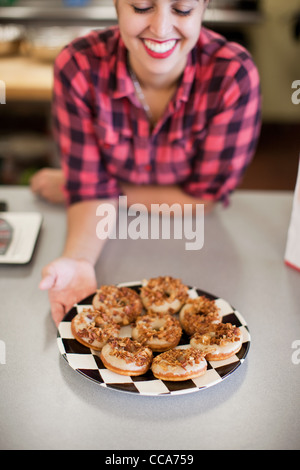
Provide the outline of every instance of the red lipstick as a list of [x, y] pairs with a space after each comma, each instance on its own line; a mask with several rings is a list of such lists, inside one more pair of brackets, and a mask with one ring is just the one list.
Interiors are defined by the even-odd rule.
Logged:
[[[150, 49], [147, 45], [145, 41], [147, 41], [148, 40], [143, 39], [142, 42], [146, 51], [151, 57], [159, 59], [164, 59], [170, 56], [174, 51], [176, 47], [178, 42], [177, 40], [172, 40], [173, 41], [174, 41], [174, 46], [169, 49], [165, 51], [160, 52]], [[148, 41], [154, 43], [161, 44], [161, 45], [171, 41], [171, 40], [166, 41], [158, 41], [150, 39]]]

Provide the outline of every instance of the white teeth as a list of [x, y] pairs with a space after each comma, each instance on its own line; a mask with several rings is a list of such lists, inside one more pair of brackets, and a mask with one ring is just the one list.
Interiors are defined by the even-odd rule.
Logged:
[[144, 42], [147, 48], [148, 48], [152, 51], [158, 53], [164, 53], [170, 50], [175, 46], [176, 40], [172, 40], [161, 43], [154, 42], [150, 40], [144, 40]]

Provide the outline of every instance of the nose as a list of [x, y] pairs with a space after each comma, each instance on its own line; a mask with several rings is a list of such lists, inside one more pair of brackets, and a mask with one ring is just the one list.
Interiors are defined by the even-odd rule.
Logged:
[[163, 6], [157, 8], [151, 17], [150, 30], [155, 36], [158, 39], [163, 39], [168, 38], [170, 34], [173, 30], [172, 17], [170, 10], [168, 6], [163, 5]]

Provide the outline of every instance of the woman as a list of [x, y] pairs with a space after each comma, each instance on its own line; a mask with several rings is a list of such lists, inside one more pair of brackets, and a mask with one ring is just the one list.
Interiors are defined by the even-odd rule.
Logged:
[[40, 289], [48, 289], [53, 318], [57, 324], [73, 303], [95, 291], [97, 286], [94, 267], [104, 245], [96, 236], [96, 210], [103, 199], [117, 205], [119, 194], [127, 195], [128, 206], [138, 201], [150, 209], [150, 205], [156, 203], [203, 204], [208, 212], [218, 200], [227, 203], [229, 194], [235, 189], [254, 153], [260, 129], [260, 98], [258, 73], [247, 51], [236, 44], [229, 43], [221, 36], [201, 27], [203, 17], [208, 1], [202, 0], [115, 0], [119, 25], [102, 32], [93, 32], [74, 41], [59, 54], [55, 66], [54, 107], [55, 136], [60, 149], [65, 180], [65, 196], [67, 203], [68, 234], [62, 256], [44, 268]]

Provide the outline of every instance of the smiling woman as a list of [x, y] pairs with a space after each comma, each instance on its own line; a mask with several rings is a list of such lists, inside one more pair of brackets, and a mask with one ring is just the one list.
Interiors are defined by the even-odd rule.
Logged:
[[75, 301], [92, 293], [97, 285], [94, 266], [105, 243], [96, 231], [98, 221], [96, 214], [100, 204], [110, 203], [117, 207], [120, 197], [125, 195], [129, 207], [138, 204], [151, 214], [155, 207], [190, 206], [193, 214], [201, 203], [208, 212], [217, 201], [227, 205], [231, 193], [239, 183], [254, 154], [260, 130], [260, 90], [258, 73], [250, 55], [244, 48], [203, 27], [201, 22], [209, 0], [114, 0], [119, 24], [103, 31], [93, 31], [69, 44], [58, 56], [55, 63], [53, 109], [55, 138], [60, 152], [64, 178], [64, 197], [67, 205], [68, 233], [62, 257], [45, 267], [40, 287], [48, 290], [54, 319], [58, 322]]
[[173, 87], [176, 83], [183, 71], [187, 61], [188, 54], [195, 45], [199, 37], [204, 12], [208, 2], [201, 0], [119, 0], [115, 0], [121, 36], [128, 50], [129, 62], [144, 87]]

